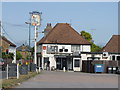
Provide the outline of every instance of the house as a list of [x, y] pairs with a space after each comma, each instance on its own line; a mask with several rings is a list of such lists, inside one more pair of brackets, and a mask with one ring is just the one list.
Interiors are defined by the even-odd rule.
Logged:
[[54, 68], [58, 70], [63, 70], [65, 68], [66, 70], [81, 71], [82, 69], [82, 64], [81, 53], [86, 52], [91, 52], [91, 44], [86, 40], [77, 32], [72, 28], [70, 24], [66, 23], [58, 23], [52, 28], [51, 24], [47, 24], [47, 26], [44, 31], [44, 37], [40, 40], [37, 43], [37, 62], [39, 62], [41, 68], [43, 69], [47, 69], [48, 66], [50, 69]]
[[120, 45], [119, 47], [120, 43], [120, 35], [113, 35], [106, 45], [102, 48], [102, 52], [108, 52], [109, 56], [110, 56], [110, 60], [120, 60]]
[[18, 47], [17, 46], [17, 51], [19, 51], [22, 56], [22, 59], [27, 60], [29, 58], [27, 57], [31, 55], [30, 49], [29, 51], [29, 46], [27, 45], [23, 45], [25, 44], [22, 45]]
[[4, 36], [1, 37], [0, 35], [0, 47], [2, 47], [2, 52], [6, 52], [6, 49], [8, 49], [9, 53], [13, 53], [14, 55], [12, 62], [12, 63], [16, 63], [16, 45], [9, 40]]
[[113, 35], [106, 45], [104, 46], [100, 52], [88, 52], [85, 54], [86, 53], [82, 53], [84, 54], [82, 59], [85, 60], [93, 60], [94, 57], [94, 60], [116, 60], [114, 61], [119, 60], [120, 60], [120, 49], [119, 44], [120, 46], [120, 40], [119, 42], [120, 38], [120, 35]]

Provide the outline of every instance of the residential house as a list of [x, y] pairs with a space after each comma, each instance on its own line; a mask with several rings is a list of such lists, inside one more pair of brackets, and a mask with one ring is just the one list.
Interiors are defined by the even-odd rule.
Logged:
[[84, 55], [82, 56], [85, 56], [81, 59], [86, 60], [93, 60], [94, 57], [94, 60], [116, 60], [114, 61], [119, 60], [120, 60], [120, 46], [119, 48], [120, 42], [120, 35], [113, 35], [106, 45], [104, 46], [100, 52], [89, 52], [85, 53], [87, 54], [83, 53]]
[[77, 31], [72, 28], [70, 24], [66, 23], [58, 23], [52, 28], [51, 24], [47, 24], [47, 26], [44, 31], [44, 37], [40, 40], [37, 43], [37, 62], [39, 62], [40, 66], [42, 69], [46, 69], [47, 66], [51, 68], [50, 69], [54, 68], [58, 70], [63, 70], [65, 68], [67, 70], [81, 71], [82, 69], [82, 58], [81, 53], [84, 52], [91, 52], [91, 44], [80, 35]]
[[9, 53], [13, 53], [14, 55], [12, 62], [12, 63], [16, 63], [16, 45], [9, 40], [4, 36], [1, 37], [0, 35], [0, 47], [2, 47], [2, 52], [6, 52], [6, 49], [8, 49]]
[[17, 46], [17, 51], [19, 51], [22, 56], [23, 59], [26, 60], [27, 60], [27, 59], [30, 53], [31, 56], [31, 53], [29, 49], [29, 46], [27, 45], [23, 45], [25, 44], [22, 45], [18, 47]]

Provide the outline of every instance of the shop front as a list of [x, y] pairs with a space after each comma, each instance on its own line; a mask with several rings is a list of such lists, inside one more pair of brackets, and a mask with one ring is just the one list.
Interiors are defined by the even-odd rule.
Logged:
[[55, 56], [56, 60], [56, 70], [63, 70], [65, 67], [65, 70], [72, 71], [80, 71], [80, 64], [81, 60], [80, 62], [80, 56], [76, 57], [72, 56], [63, 56], [57, 55]]

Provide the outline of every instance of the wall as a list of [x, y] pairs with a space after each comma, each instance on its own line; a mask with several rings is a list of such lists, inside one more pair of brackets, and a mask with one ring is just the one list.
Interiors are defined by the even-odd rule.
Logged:
[[14, 54], [14, 61], [13, 59], [12, 63], [16, 63], [16, 47], [14, 47], [10, 46], [9, 48], [9, 52]]
[[82, 52], [90, 52], [91, 50], [91, 49], [90, 45], [83, 45], [81, 46], [82, 48]]

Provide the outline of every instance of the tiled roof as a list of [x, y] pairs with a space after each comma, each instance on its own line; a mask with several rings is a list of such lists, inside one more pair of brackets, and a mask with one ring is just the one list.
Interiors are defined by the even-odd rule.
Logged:
[[[4, 36], [2, 36], [2, 40], [6, 41], [9, 45], [10, 43], [10, 46], [16, 47], [16, 45], [10, 41]], [[1, 39], [1, 35], [0, 37]]]
[[44, 43], [49, 44], [57, 44], [55, 43], [60, 44], [91, 44], [86, 40], [77, 32], [68, 24], [66, 23], [59, 23], [57, 24], [56, 24], [52, 30], [44, 37], [39, 41], [38, 40], [37, 45], [40, 44], [46, 44]]
[[120, 53], [120, 35], [113, 35], [112, 37], [106, 45], [102, 48], [102, 52], [105, 52], [103, 51], [107, 52]]
[[25, 46], [24, 44], [18, 47], [17, 48], [16, 50], [19, 51], [29, 51], [29, 46]]

